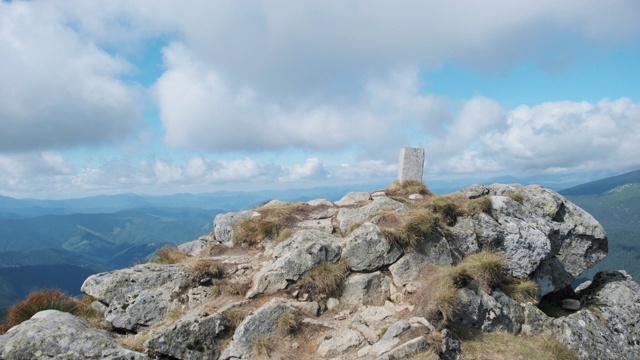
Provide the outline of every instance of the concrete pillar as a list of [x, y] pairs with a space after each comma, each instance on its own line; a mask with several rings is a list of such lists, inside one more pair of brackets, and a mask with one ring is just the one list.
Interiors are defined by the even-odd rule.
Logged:
[[405, 147], [400, 150], [400, 155], [398, 173], [398, 182], [403, 183], [406, 181], [417, 181], [422, 182], [424, 162], [424, 155], [425, 157], [424, 149], [420, 148], [415, 148]]

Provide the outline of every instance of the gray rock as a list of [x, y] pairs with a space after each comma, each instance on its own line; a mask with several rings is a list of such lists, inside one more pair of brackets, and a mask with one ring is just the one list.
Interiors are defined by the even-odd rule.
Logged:
[[402, 250], [396, 243], [390, 242], [380, 233], [380, 229], [375, 225], [371, 223], [366, 223], [354, 231], [348, 239], [342, 255], [345, 261], [350, 268], [356, 271], [373, 271], [383, 266], [394, 263], [402, 254]]
[[123, 329], [131, 331], [136, 331], [163, 320], [169, 309], [170, 301], [170, 292], [162, 288], [148, 290], [143, 290], [137, 293], [123, 297], [114, 299], [109, 305], [104, 313], [105, 319], [111, 323], [116, 329]]
[[159, 288], [170, 288], [169, 292], [187, 278], [181, 265], [164, 265], [147, 263], [124, 269], [92, 275], [86, 279], [81, 288], [82, 292], [93, 297], [106, 304], [110, 304], [115, 298], [123, 298], [129, 295], [133, 295], [143, 290]]
[[341, 248], [339, 239], [329, 234], [316, 230], [300, 230], [288, 239], [279, 244], [273, 249], [272, 254], [277, 260], [269, 264], [258, 272], [253, 279], [253, 285], [246, 297], [252, 297], [262, 293], [271, 294], [286, 287], [288, 283], [287, 280], [297, 281], [305, 272], [325, 262], [333, 263], [340, 259]]
[[220, 357], [221, 360], [232, 359], [245, 359], [251, 356], [253, 341], [257, 337], [268, 337], [274, 334], [277, 328], [277, 323], [279, 318], [284, 312], [289, 311], [297, 312], [297, 310], [279, 299], [274, 299], [263, 305], [252, 314], [245, 318], [237, 328], [229, 345], [222, 353]]
[[357, 205], [363, 202], [371, 201], [371, 196], [369, 192], [350, 192], [343, 197], [339, 200], [334, 203], [336, 205], [341, 207], [348, 206]]
[[330, 311], [336, 308], [340, 303], [341, 302], [337, 299], [333, 298], [329, 298], [326, 302], [327, 311], [328, 310]]
[[418, 253], [407, 253], [389, 267], [393, 281], [396, 286], [401, 287], [413, 280], [417, 277], [420, 269], [426, 262], [426, 257]]
[[458, 290], [459, 303], [458, 310], [454, 316], [453, 321], [459, 325], [479, 329], [486, 332], [499, 331], [504, 331], [512, 333], [518, 333], [524, 320], [521, 307], [518, 303], [508, 297], [499, 290], [494, 290], [491, 296], [478, 288], [467, 287]]
[[315, 199], [307, 202], [308, 205], [316, 207], [317, 206], [324, 206], [331, 207], [335, 205], [330, 201], [326, 199]]
[[153, 324], [163, 319], [170, 307], [172, 294], [178, 289], [180, 285], [187, 277], [181, 265], [142, 264], [129, 268], [90, 276], [84, 283], [81, 288], [84, 293], [92, 296], [107, 306], [105, 317], [114, 327], [131, 331], [135, 331]]
[[178, 249], [184, 252], [190, 256], [195, 256], [199, 254], [209, 243], [209, 236], [203, 236], [195, 240], [178, 245]]
[[412, 194], [407, 197], [411, 200], [419, 200], [424, 198], [424, 196], [420, 194]]
[[390, 350], [376, 359], [381, 360], [394, 360], [407, 359], [414, 355], [424, 352], [430, 348], [429, 344], [427, 342], [424, 337], [425, 336], [421, 336], [410, 340]]
[[562, 308], [567, 310], [576, 311], [580, 310], [581, 305], [579, 300], [571, 299], [563, 299], [562, 302]]
[[84, 320], [71, 314], [54, 310], [48, 311], [35, 314], [31, 319], [11, 328], [8, 332], [0, 336], [0, 358], [10, 360], [43, 358], [65, 360], [100, 359], [123, 360], [127, 359], [140, 360], [149, 358], [143, 354], [131, 351], [123, 348], [115, 342], [107, 331], [90, 328]]
[[217, 215], [214, 220], [214, 227], [215, 241], [220, 244], [230, 247], [234, 247], [233, 238], [236, 226], [242, 221], [246, 220], [259, 215], [260, 214], [252, 210], [245, 210], [247, 211], [231, 212]]
[[[540, 284], [541, 296], [568, 286], [581, 273], [601, 260], [607, 253], [607, 239], [603, 228], [593, 217], [554, 191], [538, 186], [509, 185], [496, 184], [492, 185], [473, 185], [459, 192], [471, 198], [487, 195], [491, 196], [493, 208], [491, 215], [482, 213], [469, 218], [461, 217], [451, 230], [452, 234], [450, 244], [455, 255], [461, 258], [482, 249], [497, 249], [505, 255], [509, 273], [518, 278], [533, 278]], [[523, 203], [512, 199], [513, 194], [520, 196]]]
[[225, 336], [230, 329], [229, 321], [224, 314], [229, 310], [241, 305], [243, 303], [234, 303], [224, 307], [212, 315], [201, 317], [196, 313], [190, 313], [180, 319], [167, 329], [151, 338], [145, 343], [145, 347], [157, 354], [161, 354], [165, 356], [187, 360], [210, 359], [219, 358], [221, 351], [219, 344], [221, 337]]
[[440, 351], [438, 351], [441, 360], [459, 360], [461, 352], [461, 348], [460, 341], [452, 337], [450, 331], [447, 329], [443, 329], [440, 333], [444, 336], [440, 347]]
[[297, 227], [304, 229], [311, 229], [318, 230], [323, 232], [330, 233], [329, 234], [333, 232], [334, 228], [332, 224], [331, 219], [319, 219], [315, 220], [304, 220], [296, 224]]
[[390, 297], [390, 292], [391, 280], [386, 276], [379, 272], [367, 273], [362, 274], [358, 273], [350, 275], [344, 285], [340, 301], [341, 302], [352, 305], [372, 305], [379, 306], [384, 305], [385, 301]]
[[367, 221], [374, 216], [379, 213], [386, 210], [390, 210], [400, 215], [408, 213], [408, 209], [406, 205], [402, 203], [389, 198], [385, 196], [386, 197], [377, 197], [369, 204], [359, 208], [340, 208], [336, 217], [338, 221], [340, 230], [343, 234], [347, 233], [352, 224], [361, 223]]
[[328, 336], [327, 334], [320, 343], [318, 348], [317, 353], [324, 357], [334, 357], [340, 355], [357, 348], [362, 345], [365, 340], [362, 334], [358, 331], [350, 329], [346, 329], [344, 330], [331, 332]]

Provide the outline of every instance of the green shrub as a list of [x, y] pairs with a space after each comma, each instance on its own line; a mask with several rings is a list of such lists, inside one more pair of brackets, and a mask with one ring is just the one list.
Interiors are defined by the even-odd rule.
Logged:
[[168, 246], [162, 248], [157, 251], [154, 258], [149, 261], [150, 263], [165, 264], [174, 264], [179, 263], [185, 260], [189, 257], [185, 252], [181, 250], [176, 246]]

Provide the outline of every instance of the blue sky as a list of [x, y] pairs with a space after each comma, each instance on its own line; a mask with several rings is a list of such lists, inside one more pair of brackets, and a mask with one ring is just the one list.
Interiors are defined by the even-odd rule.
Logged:
[[109, 1], [55, 0], [0, 3], [0, 196], [58, 198], [129, 192], [157, 194], [320, 186], [391, 181], [396, 175], [398, 154], [402, 145], [426, 149], [425, 180], [476, 180], [508, 175], [522, 177], [538, 175], [591, 177], [604, 173], [619, 173], [640, 168], [640, 44], [639, 1], [632, 0], [504, 1], [247, 1]]

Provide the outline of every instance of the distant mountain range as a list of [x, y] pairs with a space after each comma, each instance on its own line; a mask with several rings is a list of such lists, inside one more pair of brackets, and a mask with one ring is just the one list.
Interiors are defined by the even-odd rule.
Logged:
[[602, 224], [609, 238], [609, 255], [592, 269], [586, 271], [583, 276], [591, 278], [597, 271], [626, 269], [633, 276], [636, 281], [640, 281], [640, 170], [576, 186], [559, 192], [570, 200], [590, 213]]

